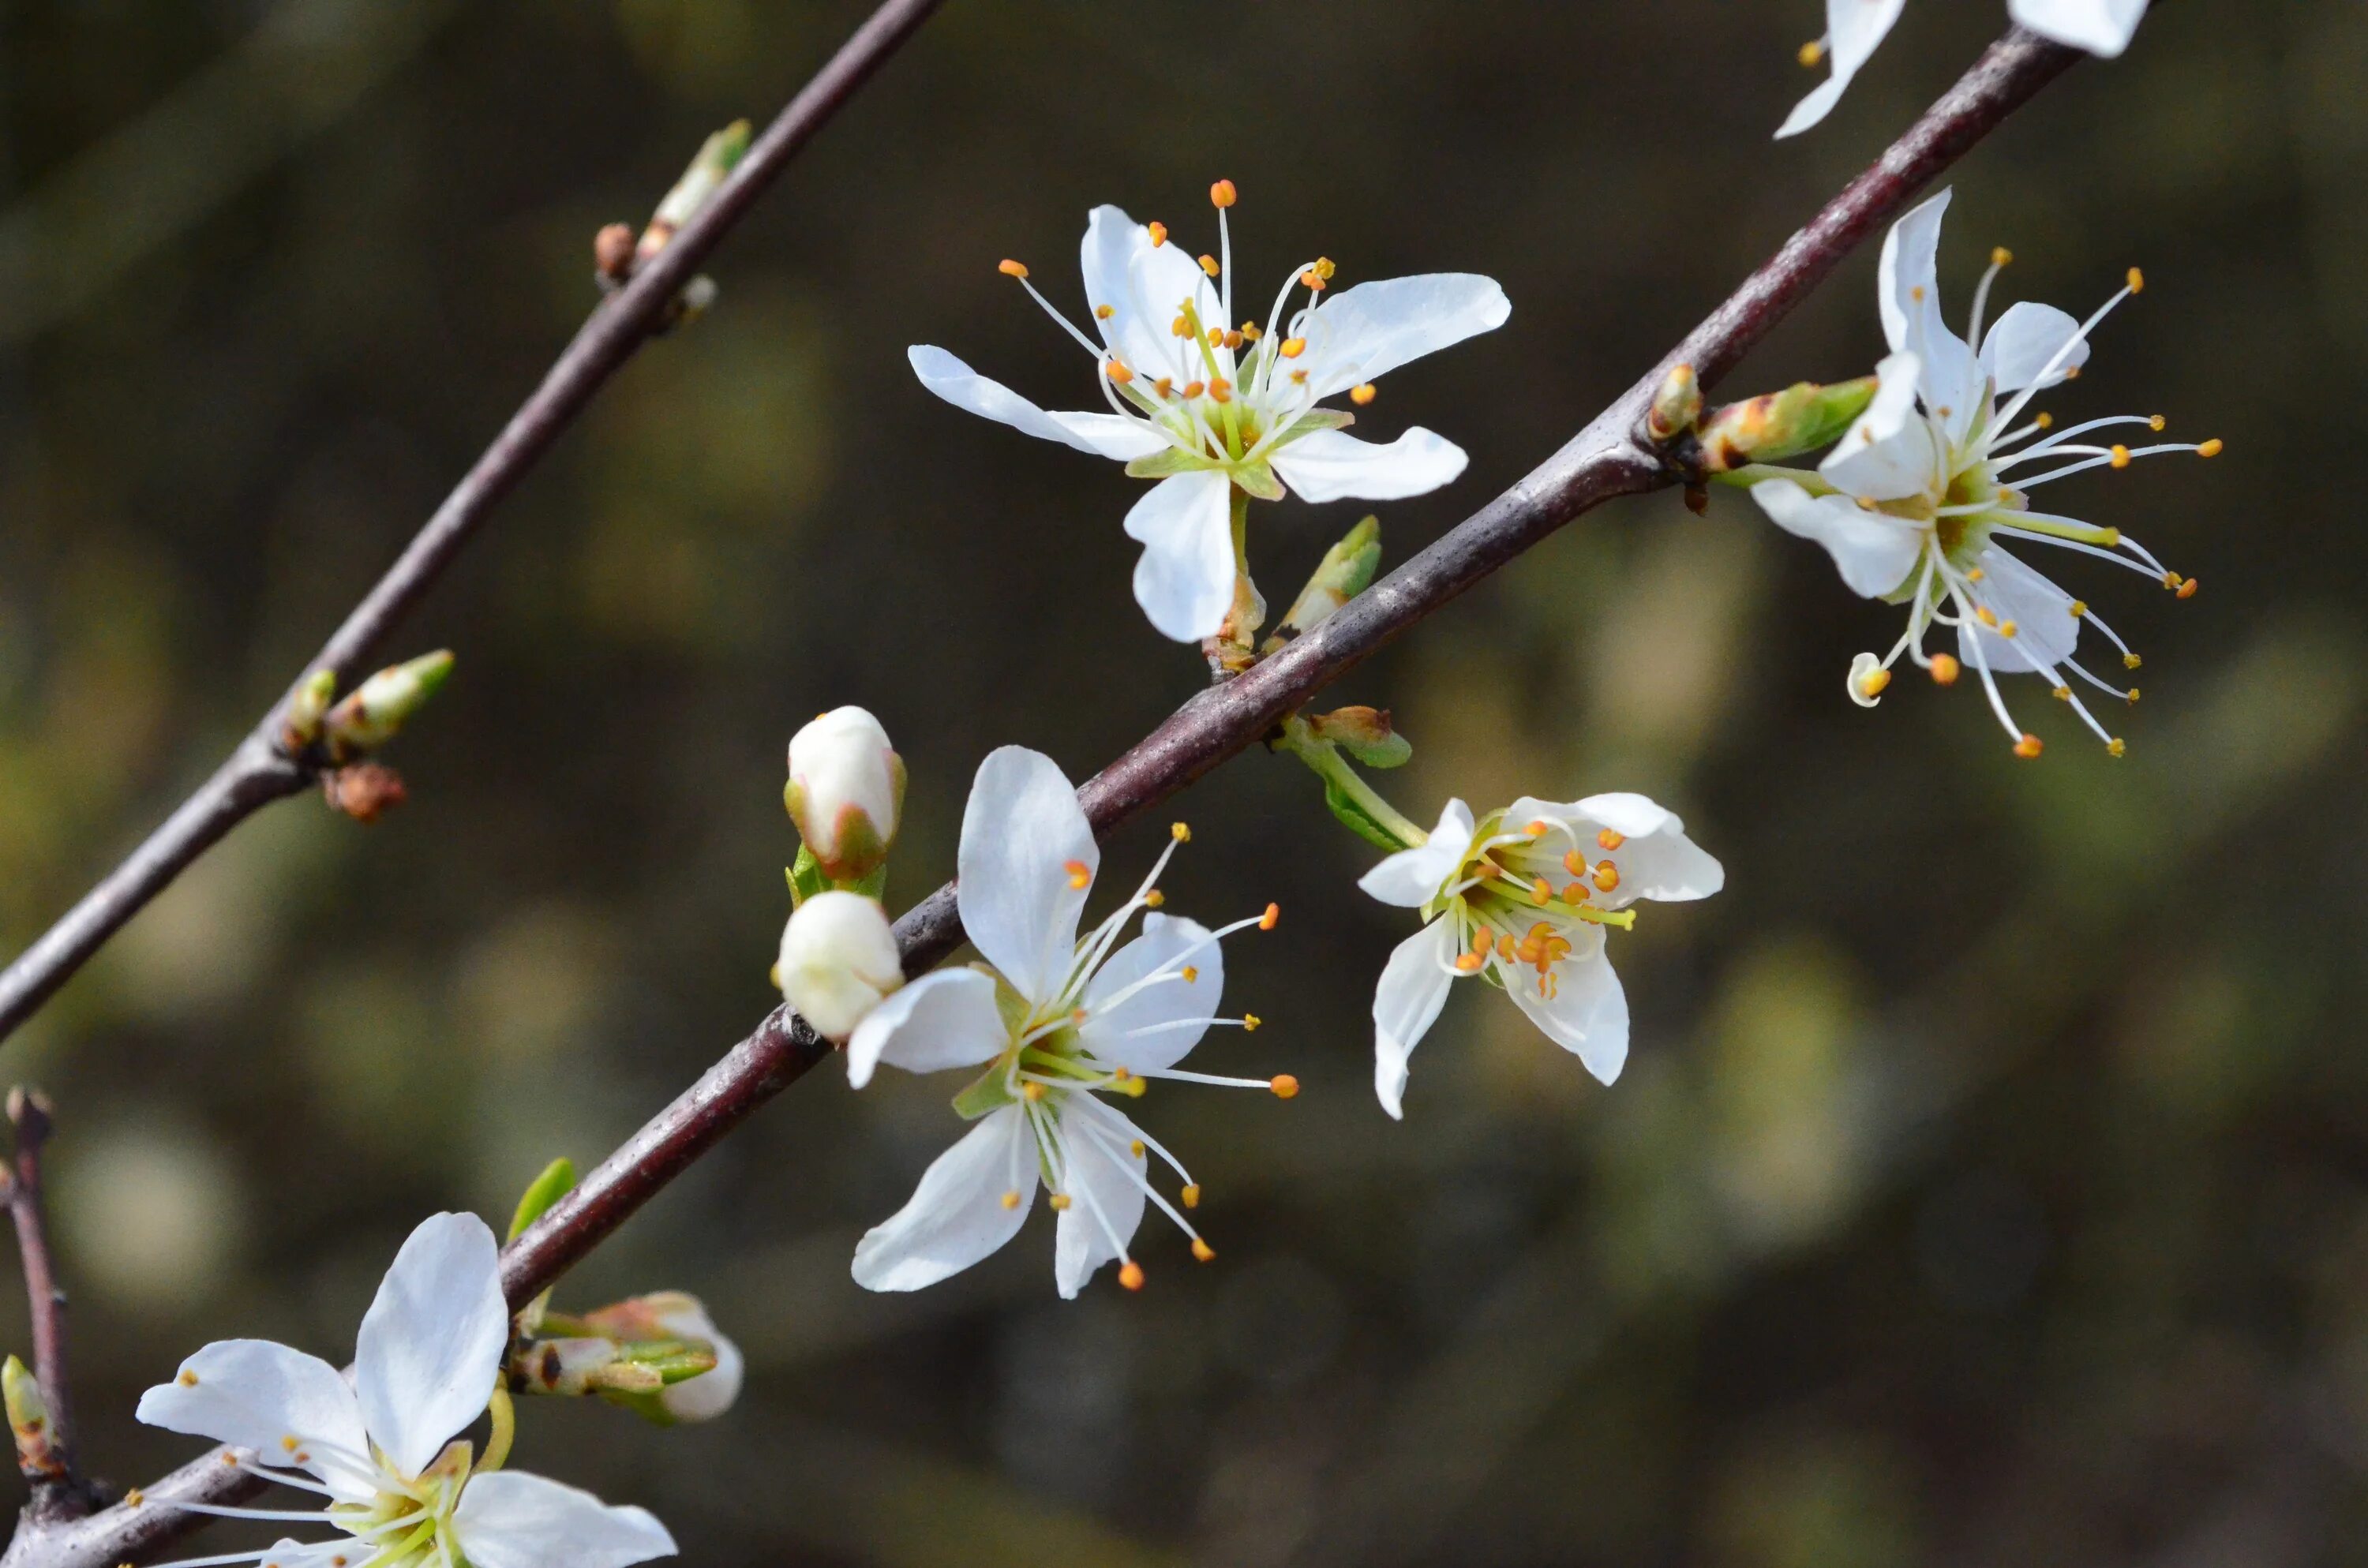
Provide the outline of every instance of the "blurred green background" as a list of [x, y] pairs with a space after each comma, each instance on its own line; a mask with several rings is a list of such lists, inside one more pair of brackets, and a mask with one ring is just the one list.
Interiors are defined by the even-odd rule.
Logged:
[[[2057, 413], [2158, 412], [2229, 455], [2072, 480], [2050, 499], [2131, 531], [2203, 587], [2189, 604], [2099, 565], [2051, 561], [2149, 656], [2117, 765], [2027, 682], [2019, 706], [2050, 750], [2018, 764], [1974, 691], [1904, 680], [1877, 713], [1844, 699], [1847, 661], [1898, 624], [1731, 494], [1697, 519], [1665, 494], [1584, 518], [1334, 690], [1394, 709], [1418, 755], [1386, 788], [1426, 823], [1442, 800], [1639, 789], [1678, 807], [1730, 872], [1721, 898], [1656, 909], [1613, 948], [1636, 1013], [1628, 1074], [1607, 1092], [1492, 996], [1460, 995], [1418, 1057], [1403, 1126], [1371, 1098], [1369, 987], [1406, 923], [1353, 889], [1369, 860], [1289, 762], [1252, 754], [1190, 790], [1170, 907], [1219, 918], [1280, 899], [1281, 930], [1234, 949], [1231, 994], [1270, 1025], [1201, 1053], [1215, 1070], [1297, 1073], [1297, 1101], [1170, 1090], [1142, 1114], [1202, 1176], [1214, 1266], [1146, 1225], [1147, 1290], [1054, 1298], [1043, 1218], [988, 1265], [916, 1298], [867, 1296], [848, 1256], [954, 1132], [945, 1083], [889, 1075], [860, 1097], [826, 1068], [766, 1110], [564, 1283], [563, 1303], [668, 1285], [700, 1293], [750, 1354], [749, 1392], [721, 1423], [661, 1434], [602, 1407], [529, 1408], [520, 1461], [661, 1512], [696, 1562], [964, 1564], [2293, 1563], [2368, 1562], [2368, 1060], [2360, 1048], [2368, 849], [2358, 604], [2368, 551], [2347, 483], [2368, 381], [2368, 17], [2356, 0], [2179, 0], [2117, 64], [2081, 66], [1961, 165], [1941, 277], [1956, 315], [1991, 244], [2017, 251], [2006, 290], [2088, 310], [2136, 262], [2149, 276]], [[211, 1336], [272, 1335], [337, 1358], [406, 1228], [444, 1206], [499, 1215], [551, 1156], [599, 1157], [763, 1015], [793, 838], [779, 805], [783, 742], [814, 710], [851, 700], [882, 715], [914, 780], [894, 894], [941, 881], [978, 757], [1020, 741], [1085, 776], [1142, 733], [1200, 678], [1130, 602], [1129, 483], [1107, 465], [961, 415], [917, 388], [902, 351], [937, 342], [1053, 407], [1087, 405], [1076, 352], [993, 267], [1014, 255], [1067, 307], [1085, 210], [1114, 200], [1204, 246], [1210, 179], [1237, 181], [1236, 256], [1256, 280], [1320, 250], [1352, 279], [1440, 268], [1491, 273], [1516, 302], [1508, 328], [1389, 379], [1370, 426], [1432, 425], [1473, 453], [1456, 486], [1381, 512], [1395, 562], [1542, 460], [1862, 165], [1995, 34], [2000, 6], [1922, 0], [1825, 128], [1774, 145], [1818, 4], [953, 2], [818, 141], [719, 257], [716, 312], [642, 356], [516, 495], [389, 654], [451, 644], [460, 674], [394, 753], [413, 802], [368, 831], [302, 798], [250, 824], [145, 914], [0, 1060], [59, 1101], [52, 1173], [88, 1462], [128, 1483], [195, 1451], [130, 1419], [137, 1392]], [[0, 10], [0, 944], [21, 947], [218, 759], [495, 432], [588, 306], [591, 233], [645, 213], [709, 129], [778, 108], [863, 8], [746, 0], [20, 0]], [[1879, 352], [1870, 245], [1725, 390], [1862, 373]], [[1262, 510], [1255, 558], [1278, 604], [1360, 506]], [[1149, 859], [1167, 812], [1117, 837], [1114, 869]], [[0, 1341], [26, 1345], [15, 1290], [0, 1291]]]

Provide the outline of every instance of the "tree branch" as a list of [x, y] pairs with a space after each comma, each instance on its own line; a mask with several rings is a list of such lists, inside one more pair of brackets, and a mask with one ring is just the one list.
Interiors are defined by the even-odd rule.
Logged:
[[[621, 288], [595, 309], [538, 387], [406, 547], [295, 680], [328, 667], [347, 686], [385, 638], [429, 590], [500, 500], [511, 491], [611, 378], [667, 319], [681, 290], [701, 263], [834, 113], [943, 1], [883, 0], [875, 12], [791, 101], [750, 148], [710, 202]], [[190, 864], [255, 812], [307, 788], [315, 769], [283, 751], [279, 733], [291, 687], [211, 777], [161, 825], [0, 974], [0, 1041], [15, 1031], [117, 931]]]
[[74, 1464], [71, 1398], [65, 1361], [65, 1294], [58, 1282], [48, 1241], [42, 1205], [41, 1153], [54, 1124], [45, 1097], [19, 1087], [9, 1090], [5, 1109], [13, 1132], [13, 1159], [5, 1182], [6, 1200], [16, 1230], [28, 1295], [40, 1409], [31, 1421], [20, 1421], [19, 1398], [12, 1392], [9, 1413], [21, 1470], [33, 1489], [28, 1517], [51, 1524], [85, 1517], [107, 1499], [80, 1478]]
[[[2080, 57], [2016, 28], [1992, 47], [1944, 97], [1647, 375], [1537, 470], [1287, 648], [1224, 686], [1197, 694], [1148, 737], [1080, 788], [1080, 798], [1098, 835], [1166, 799], [1263, 736], [1315, 692], [1500, 566], [1601, 501], [1678, 483], [1640, 429], [1654, 392], [1669, 366], [1691, 363], [1705, 385], [1718, 378], [1866, 238], [1896, 216], [1922, 187]], [[503, 1251], [503, 1281], [514, 1308], [536, 1296], [748, 1116], [831, 1052], [803, 1022], [780, 1007]], [[108, 1568], [202, 1522], [172, 1505], [244, 1496], [253, 1483], [224, 1465], [218, 1450], [148, 1488], [141, 1509], [118, 1506], [72, 1528], [13, 1543], [0, 1568]], [[895, 927], [908, 973], [920, 971], [950, 953], [962, 937], [951, 883], [906, 912]]]

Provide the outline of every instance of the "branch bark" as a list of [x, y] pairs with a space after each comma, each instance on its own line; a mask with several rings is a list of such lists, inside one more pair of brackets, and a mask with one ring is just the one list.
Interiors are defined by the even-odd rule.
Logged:
[[295, 685], [323, 667], [336, 670], [342, 689], [431, 587], [491, 513], [616, 373], [666, 320], [677, 296], [702, 262], [832, 116], [943, 0], [883, 0], [875, 12], [791, 101], [754, 143], [710, 202], [623, 286], [594, 310], [543, 380], [394, 562], [231, 756], [170, 817], [0, 974], [0, 1041], [18, 1028], [123, 926], [196, 859], [258, 809], [307, 789], [316, 770], [281, 749], [279, 725]]
[[42, 1200], [41, 1153], [53, 1126], [50, 1105], [41, 1096], [20, 1087], [10, 1090], [5, 1106], [13, 1134], [13, 1158], [5, 1181], [6, 1199], [17, 1238], [28, 1303], [36, 1381], [42, 1407], [38, 1423], [15, 1427], [19, 1466], [33, 1489], [28, 1516], [49, 1524], [85, 1517], [107, 1499], [80, 1477], [74, 1461], [74, 1426], [65, 1357], [65, 1293], [59, 1284], [48, 1239]]
[[[1992, 46], [1957, 85], [1655, 368], [1539, 468], [1310, 632], [1235, 679], [1189, 699], [1158, 729], [1080, 788], [1080, 798], [1098, 835], [1165, 800], [1255, 742], [1323, 687], [1494, 571], [1597, 504], [1679, 483], [1641, 428], [1654, 392], [1670, 366], [1691, 364], [1705, 386], [1716, 381], [1864, 240], [1897, 216], [1922, 187], [2080, 57], [2018, 28]], [[503, 1251], [503, 1280], [513, 1308], [530, 1301], [748, 1116], [831, 1052], [802, 1020], [780, 1007]], [[147, 1488], [142, 1508], [115, 1507], [65, 1530], [17, 1536], [0, 1568], [110, 1568], [201, 1522], [173, 1505], [245, 1496], [252, 1483], [222, 1464], [217, 1451]], [[907, 972], [917, 973], [947, 956], [962, 938], [951, 882], [906, 912], [895, 926]]]

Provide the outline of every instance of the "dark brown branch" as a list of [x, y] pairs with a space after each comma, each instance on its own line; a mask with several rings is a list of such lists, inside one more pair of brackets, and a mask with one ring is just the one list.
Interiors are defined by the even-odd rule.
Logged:
[[[1706, 385], [1719, 377], [1868, 236], [1895, 218], [1930, 180], [2079, 57], [2017, 29], [1991, 48], [1951, 92], [1648, 374], [1539, 469], [1289, 647], [1224, 686], [1204, 691], [1079, 790], [1098, 834], [1163, 801], [1253, 743], [1324, 686], [1495, 570], [1600, 502], [1679, 483], [1640, 431], [1653, 392], [1669, 365], [1691, 363]], [[829, 1054], [829, 1048], [787, 1009], [778, 1009], [503, 1252], [503, 1280], [513, 1306], [523, 1305], [612, 1233], [636, 1210], [766, 1102]], [[174, 1501], [216, 1502], [244, 1494], [249, 1484], [214, 1454], [186, 1466], [147, 1490], [142, 1510], [120, 1507], [29, 1545], [20, 1534], [0, 1568], [109, 1568], [199, 1522], [170, 1511]], [[895, 927], [909, 973], [942, 960], [962, 939], [951, 883], [905, 913]]]
[[74, 1463], [71, 1394], [65, 1362], [65, 1293], [57, 1281], [42, 1207], [41, 1152], [54, 1125], [47, 1100], [19, 1086], [9, 1091], [6, 1108], [13, 1136], [12, 1162], [6, 1180], [6, 1199], [16, 1230], [28, 1301], [36, 1382], [43, 1407], [38, 1424], [17, 1425], [11, 1410], [19, 1466], [33, 1489], [26, 1517], [46, 1524], [65, 1523], [86, 1516], [106, 1500], [79, 1477]]
[[[833, 114], [943, 0], [886, 0], [760, 135], [712, 200], [621, 288], [597, 307], [544, 379], [393, 564], [296, 678], [332, 667], [347, 686], [393, 630], [424, 597], [486, 518], [628, 359], [670, 318], [678, 294], [701, 263]], [[262, 807], [306, 789], [313, 769], [282, 751], [279, 738], [285, 695], [224, 763], [156, 830], [0, 974], [0, 1040], [15, 1031], [125, 923], [230, 830]]]

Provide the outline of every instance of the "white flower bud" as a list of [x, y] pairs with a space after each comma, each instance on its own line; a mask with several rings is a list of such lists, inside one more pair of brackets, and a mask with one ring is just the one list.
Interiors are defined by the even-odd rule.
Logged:
[[845, 891], [826, 891], [809, 897], [791, 916], [784, 929], [779, 958], [779, 977], [787, 1002], [823, 1036], [843, 1041], [882, 1000], [904, 983], [900, 957], [889, 921], [878, 901]]
[[865, 876], [884, 861], [898, 828], [905, 770], [879, 722], [864, 709], [847, 705], [820, 716], [793, 735], [788, 750], [789, 780], [783, 799], [808, 849], [832, 881], [844, 882]]
[[722, 1415], [735, 1403], [745, 1379], [745, 1358], [735, 1345], [717, 1329], [697, 1298], [673, 1291], [666, 1296], [648, 1299], [650, 1306], [662, 1307], [657, 1321], [667, 1333], [680, 1339], [707, 1341], [717, 1359], [712, 1370], [667, 1387], [658, 1397], [663, 1407], [679, 1422], [701, 1422]]

